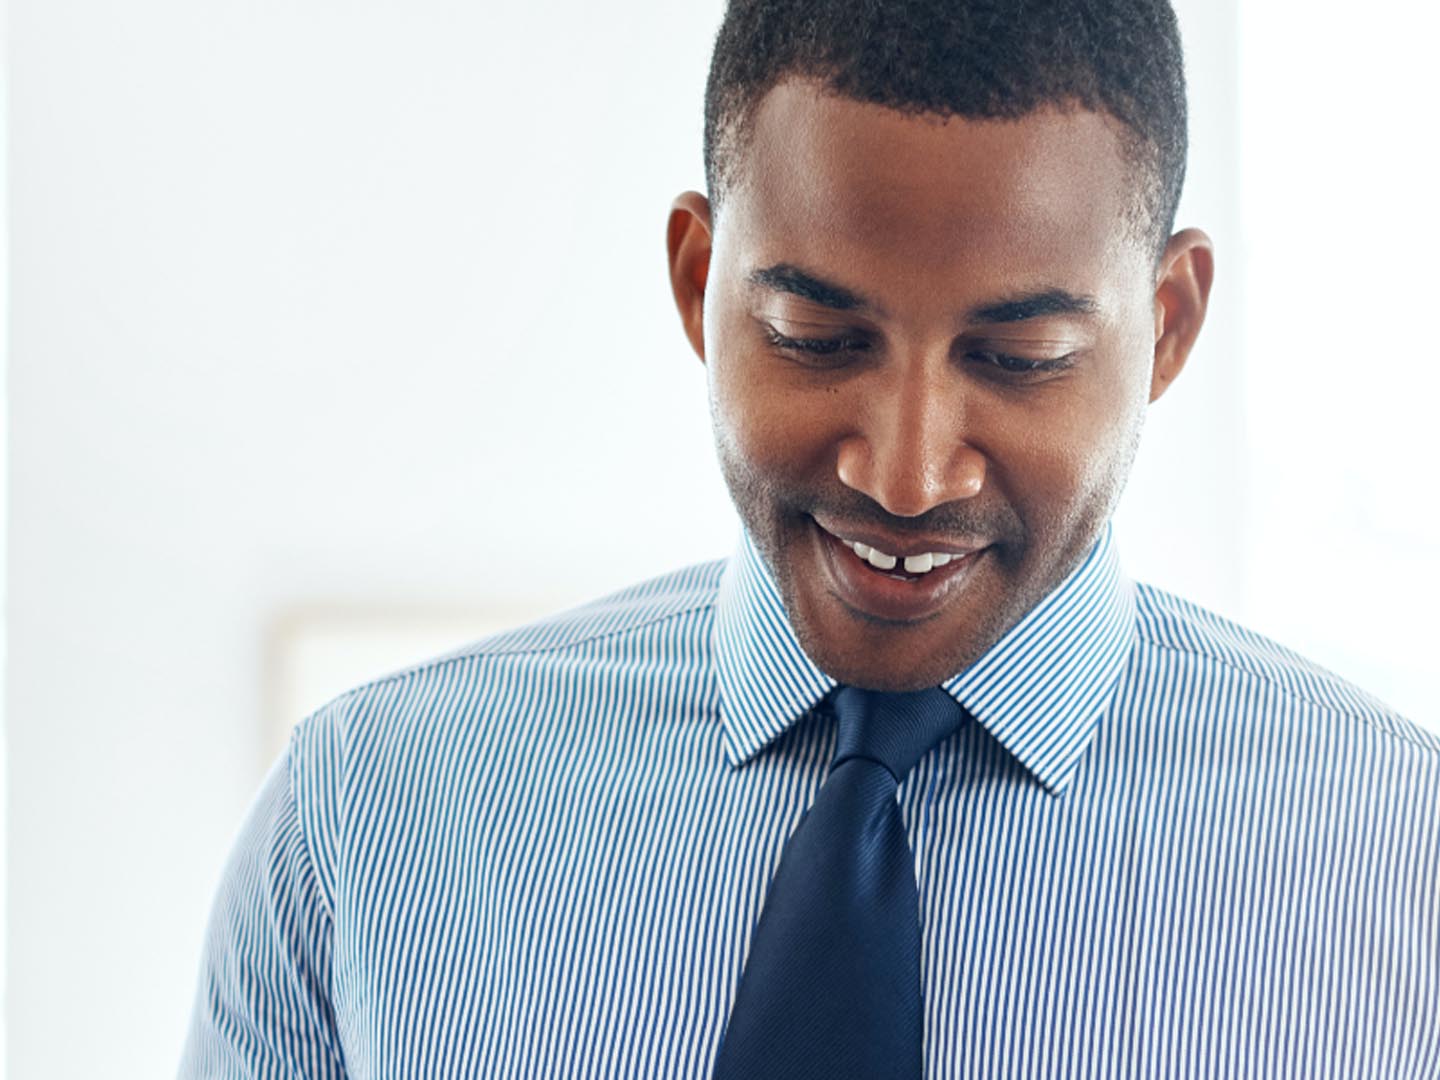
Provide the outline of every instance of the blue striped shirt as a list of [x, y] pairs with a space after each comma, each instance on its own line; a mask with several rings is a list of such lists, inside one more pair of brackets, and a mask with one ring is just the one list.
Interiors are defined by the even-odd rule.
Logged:
[[[182, 1077], [707, 1077], [743, 970], [747, 945], [786, 840], [821, 785], [834, 745], [834, 723], [817, 704], [834, 683], [801, 652], [763, 562], [745, 537], [733, 559], [688, 569], [356, 688], [304, 720], [261, 790], [230, 859], [212, 917]], [[1339, 679], [1257, 635], [1121, 574], [1107, 530], [1078, 570], [947, 688], [975, 718], [921, 761], [898, 788], [921, 893], [927, 1077], [1324, 1077], [1440, 1079], [1440, 740]]]

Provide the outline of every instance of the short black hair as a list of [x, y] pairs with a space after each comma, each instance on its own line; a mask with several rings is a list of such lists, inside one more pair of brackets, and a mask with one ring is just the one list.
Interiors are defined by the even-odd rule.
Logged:
[[717, 212], [736, 173], [754, 111], [767, 92], [787, 77], [813, 78], [838, 95], [913, 113], [981, 119], [1017, 119], [1040, 107], [1081, 108], [1110, 114], [1124, 126], [1124, 149], [1137, 175], [1134, 223], [1161, 251], [1171, 232], [1184, 177], [1187, 146], [1187, 112], [1182, 50], [1176, 18], [1168, 0], [730, 0], [713, 51], [705, 98], [704, 157], [707, 188]]

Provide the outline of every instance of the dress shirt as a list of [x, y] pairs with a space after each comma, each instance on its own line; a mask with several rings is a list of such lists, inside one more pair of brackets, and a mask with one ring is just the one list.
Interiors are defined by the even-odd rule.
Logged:
[[[706, 1078], [711, 1071], [757, 921], [786, 840], [820, 787], [835, 746], [834, 721], [821, 700], [835, 684], [800, 649], [763, 560], [745, 535], [732, 559], [690, 568], [360, 686], [305, 718], [261, 789], [229, 861], [211, 919], [182, 1077]], [[1440, 738], [1286, 649], [1178, 598], [1122, 576], [1108, 527], [1081, 566], [946, 689], [975, 717], [917, 764], [898, 789], [921, 899], [925, 1074], [932, 1079], [1072, 1077], [1440, 1079]]]

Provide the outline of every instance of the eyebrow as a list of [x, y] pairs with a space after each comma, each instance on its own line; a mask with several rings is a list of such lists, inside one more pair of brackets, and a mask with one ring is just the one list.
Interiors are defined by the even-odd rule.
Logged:
[[872, 306], [850, 290], [812, 275], [790, 264], [782, 263], [770, 267], [756, 269], [749, 274], [749, 281], [754, 284], [775, 291], [788, 293], [824, 306], [845, 311], [855, 310]]
[[1062, 289], [1053, 288], [986, 304], [972, 310], [969, 315], [970, 322], [987, 323], [1013, 323], [1035, 318], [1062, 315], [1094, 315], [1100, 307], [1093, 297], [1074, 294]]
[[[967, 322], [997, 324], [1022, 322], [1034, 318], [1068, 315], [1094, 315], [1100, 307], [1094, 298], [1058, 288], [1050, 288], [981, 304], [968, 313]], [[787, 293], [836, 310], [847, 311], [866, 309], [880, 311], [879, 306], [843, 286], [825, 280], [788, 263], [781, 263], [753, 270], [747, 278], [752, 284], [774, 291]]]

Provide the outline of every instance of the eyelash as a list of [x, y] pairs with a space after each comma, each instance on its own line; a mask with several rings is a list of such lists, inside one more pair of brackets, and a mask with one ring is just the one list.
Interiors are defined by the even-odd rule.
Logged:
[[975, 351], [967, 354], [967, 358], [982, 360], [1009, 374], [1021, 376], [1032, 374], [1051, 373], [1071, 367], [1075, 354], [1071, 353], [1058, 357], [1045, 360], [1035, 360], [987, 351]]
[[842, 352], [861, 351], [868, 349], [870, 343], [862, 338], [845, 337], [833, 338], [791, 338], [780, 334], [772, 328], [767, 328], [766, 335], [771, 344], [782, 349], [816, 355], [827, 356]]
[[[766, 335], [771, 345], [787, 351], [805, 354], [814, 357], [829, 357], [840, 353], [866, 351], [871, 344], [863, 338], [840, 337], [836, 338], [792, 338], [782, 335], [772, 328], [767, 328]], [[966, 354], [967, 358], [988, 364], [1008, 375], [1022, 376], [1060, 371], [1071, 366], [1075, 353], [1068, 353], [1063, 356], [1045, 360], [1033, 360], [987, 350], [978, 350]]]

